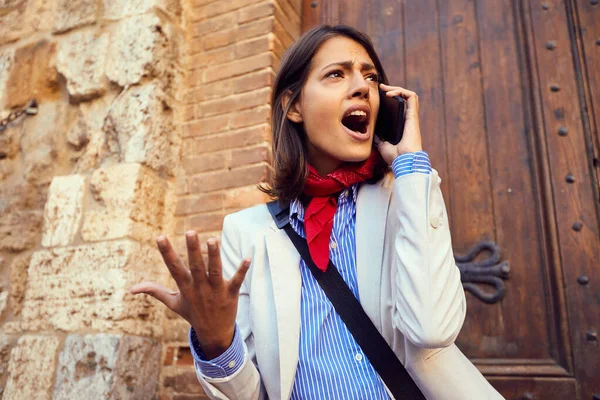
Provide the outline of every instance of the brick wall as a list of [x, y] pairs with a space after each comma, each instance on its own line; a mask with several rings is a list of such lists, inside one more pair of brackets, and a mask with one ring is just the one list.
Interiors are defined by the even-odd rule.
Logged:
[[[267, 201], [267, 197], [256, 189], [256, 185], [270, 177], [270, 88], [283, 53], [300, 35], [301, 0], [248, 0], [218, 1], [193, 0], [184, 11], [186, 26], [186, 85], [179, 122], [182, 127], [182, 146], [180, 170], [177, 177], [175, 214], [178, 251], [183, 254], [185, 250], [183, 235], [189, 228], [198, 231], [203, 242], [210, 236], [219, 237], [223, 218], [226, 214]], [[161, 387], [161, 399], [205, 399], [193, 373], [193, 362], [187, 346], [187, 331], [190, 325], [170, 314], [166, 320]]]

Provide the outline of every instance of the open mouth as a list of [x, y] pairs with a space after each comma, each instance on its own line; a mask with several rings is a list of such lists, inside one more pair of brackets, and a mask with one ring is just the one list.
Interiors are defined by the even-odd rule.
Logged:
[[369, 124], [369, 119], [367, 114], [359, 111], [360, 112], [352, 112], [351, 114], [344, 117], [341, 122], [347, 128], [353, 131], [363, 134], [367, 133], [367, 129]]

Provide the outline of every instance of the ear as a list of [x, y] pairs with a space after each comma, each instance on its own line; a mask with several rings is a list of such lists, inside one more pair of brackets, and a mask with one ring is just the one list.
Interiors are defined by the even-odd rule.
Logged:
[[[300, 123], [303, 121], [302, 112], [300, 103], [297, 98], [296, 100], [291, 106], [286, 116], [289, 120], [296, 123]], [[292, 93], [289, 89], [283, 94], [282, 101], [282, 106], [284, 111], [291, 97]]]

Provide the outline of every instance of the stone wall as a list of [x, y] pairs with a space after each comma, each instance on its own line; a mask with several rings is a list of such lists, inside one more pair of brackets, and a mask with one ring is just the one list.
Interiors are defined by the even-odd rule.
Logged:
[[[167, 234], [184, 256], [183, 233], [195, 228], [203, 239], [219, 235], [224, 214], [267, 200], [255, 187], [269, 176], [270, 85], [284, 49], [300, 35], [300, 0], [0, 0], [0, 397], [5, 399], [138, 398], [185, 399], [204, 398], [194, 375], [186, 336], [190, 325], [152, 299], [127, 293], [133, 283], [149, 279], [174, 287], [153, 242], [158, 233]], [[30, 111], [6, 124], [1, 121], [30, 106]]]

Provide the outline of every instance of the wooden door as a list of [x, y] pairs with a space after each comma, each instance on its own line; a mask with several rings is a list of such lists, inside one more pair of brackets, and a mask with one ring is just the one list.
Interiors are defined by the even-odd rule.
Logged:
[[[500, 251], [502, 257], [490, 260], [489, 252], [477, 255], [475, 261], [458, 257], [465, 272], [464, 280], [468, 298], [468, 315], [457, 344], [507, 399], [600, 399], [600, 347], [596, 333], [600, 330], [600, 262], [598, 192], [598, 141], [596, 119], [600, 104], [600, 22], [600, 6], [597, 1], [441, 0], [308, 0], [303, 2], [303, 31], [319, 23], [345, 23], [361, 29], [372, 37], [392, 84], [403, 86], [419, 93], [423, 142], [443, 180], [443, 190], [450, 216], [455, 255], [466, 255], [478, 243]], [[511, 275], [505, 280], [507, 265]]]

